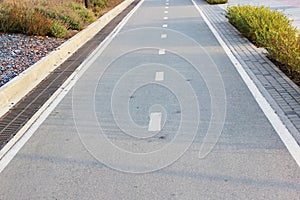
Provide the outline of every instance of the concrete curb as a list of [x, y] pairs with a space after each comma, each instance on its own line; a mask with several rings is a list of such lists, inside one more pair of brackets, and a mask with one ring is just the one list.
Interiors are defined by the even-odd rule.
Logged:
[[45, 57], [26, 70], [17, 77], [16, 77], [4, 86], [0, 88], [0, 116], [4, 115], [10, 108], [24, 97], [28, 93], [35, 87], [46, 77], [66, 60], [82, 46], [89, 40], [91, 39], [103, 28], [115, 17], [130, 5], [134, 0], [126, 0], [120, 4], [101, 17], [93, 23], [77, 34], [64, 43], [62, 45]]

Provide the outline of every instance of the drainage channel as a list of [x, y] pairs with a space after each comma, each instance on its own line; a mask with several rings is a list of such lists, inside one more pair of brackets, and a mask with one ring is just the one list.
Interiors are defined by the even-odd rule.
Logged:
[[0, 150], [9, 142], [26, 123], [39, 109], [50, 97], [64, 82], [77, 68], [97, 47], [114, 29], [121, 21], [137, 4], [140, 0], [135, 0], [132, 4], [128, 6], [125, 10], [118, 15], [100, 31], [90, 40], [86, 43], [79, 49], [68, 59], [60, 66], [52, 72], [40, 83], [30, 92], [21, 100], [15, 105], [4, 115], [0, 119]]

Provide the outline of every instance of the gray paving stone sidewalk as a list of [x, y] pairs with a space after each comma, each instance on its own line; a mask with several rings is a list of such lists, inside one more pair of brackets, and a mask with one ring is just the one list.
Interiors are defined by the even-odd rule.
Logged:
[[198, 1], [198, 3], [204, 13], [208, 18], [235, 56], [240, 62], [251, 78], [276, 112], [299, 144], [300, 144], [300, 90], [298, 86], [293, 83], [290, 79], [273, 64], [267, 57], [264, 49], [255, 46], [245, 38], [230, 24], [225, 16], [225, 11], [219, 5], [209, 5], [203, 1]]

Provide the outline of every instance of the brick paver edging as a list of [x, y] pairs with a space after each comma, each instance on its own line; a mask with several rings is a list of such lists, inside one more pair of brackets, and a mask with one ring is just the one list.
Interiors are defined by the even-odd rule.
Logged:
[[230, 24], [225, 16], [225, 11], [217, 5], [209, 5], [201, 1], [197, 1], [198, 5], [228, 46], [234, 55], [239, 61], [245, 70], [254, 82], [260, 91], [284, 123], [296, 140], [300, 145], [300, 89], [266, 57], [264, 49], [258, 48], [241, 35], [237, 29]]

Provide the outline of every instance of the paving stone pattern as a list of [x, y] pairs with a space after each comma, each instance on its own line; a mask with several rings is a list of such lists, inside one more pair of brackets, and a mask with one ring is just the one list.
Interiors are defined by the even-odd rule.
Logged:
[[225, 11], [220, 7], [216, 5], [209, 5], [205, 3], [199, 2], [199, 5], [214, 27], [231, 50], [234, 55], [239, 61], [260, 90], [264, 95], [269, 103], [278, 114], [299, 144], [300, 144], [300, 133], [299, 135], [300, 127], [300, 89], [267, 58], [265, 54], [266, 52], [264, 49], [256, 47], [244, 37], [230, 24], [225, 16]]

